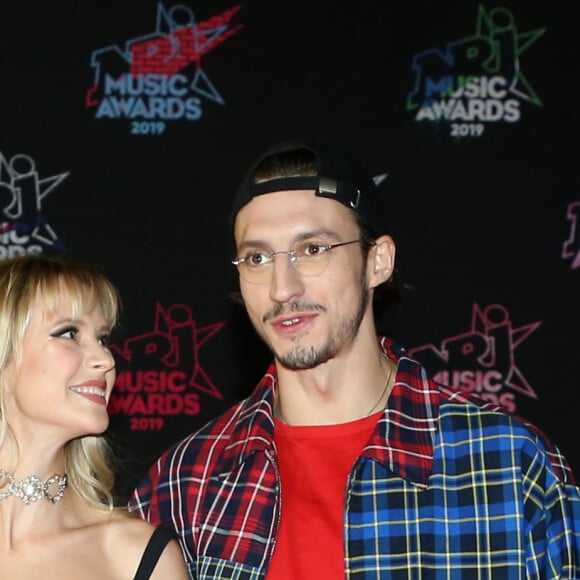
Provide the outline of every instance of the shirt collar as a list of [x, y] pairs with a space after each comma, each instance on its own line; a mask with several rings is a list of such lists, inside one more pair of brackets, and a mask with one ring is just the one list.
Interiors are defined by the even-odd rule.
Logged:
[[272, 364], [265, 375], [248, 398], [241, 402], [234, 417], [235, 423], [231, 436], [230, 443], [224, 451], [222, 468], [224, 472], [230, 471], [237, 464], [242, 464], [252, 454], [274, 447], [274, 420], [273, 416], [274, 398], [274, 393], [277, 380], [275, 365]]
[[385, 355], [398, 364], [396, 380], [383, 413], [371, 438], [363, 451], [363, 457], [374, 459], [387, 467], [394, 473], [421, 488], [426, 488], [432, 469], [435, 437], [438, 423], [440, 391], [436, 383], [429, 378], [424, 368], [416, 361], [406, 356], [405, 350], [390, 339], [382, 337], [380, 343]]
[[[424, 368], [416, 361], [406, 356], [404, 349], [386, 337], [379, 337], [380, 344], [385, 355], [398, 365], [395, 385], [387, 402], [384, 412], [362, 454], [363, 457], [378, 461], [400, 477], [421, 488], [426, 487], [432, 469], [434, 441], [437, 427], [439, 407], [439, 390], [436, 384], [428, 378]], [[252, 394], [240, 404], [230, 443], [224, 453], [224, 471], [229, 471], [234, 465], [243, 463], [251, 454], [274, 447], [274, 421], [273, 416], [274, 394], [277, 382], [276, 365], [272, 364]]]

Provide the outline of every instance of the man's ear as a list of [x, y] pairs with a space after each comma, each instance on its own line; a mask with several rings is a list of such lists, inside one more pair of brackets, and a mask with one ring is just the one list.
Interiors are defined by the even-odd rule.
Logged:
[[393, 273], [395, 265], [395, 257], [396, 249], [394, 241], [389, 235], [383, 235], [376, 239], [375, 245], [370, 248], [367, 263], [367, 271], [369, 288], [375, 288], [381, 284], [389, 280]]

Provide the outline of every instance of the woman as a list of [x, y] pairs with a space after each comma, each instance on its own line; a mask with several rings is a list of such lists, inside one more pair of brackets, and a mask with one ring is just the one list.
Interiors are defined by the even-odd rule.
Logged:
[[115, 381], [115, 363], [107, 344], [117, 317], [118, 300], [116, 291], [109, 281], [99, 273], [61, 258], [38, 255], [18, 257], [0, 262], [0, 576], [4, 578], [33, 579], [148, 579], [189, 579], [179, 545], [166, 532], [128, 514], [113, 505], [112, 490], [114, 475], [108, 464], [108, 448], [101, 434], [108, 428], [107, 404]]

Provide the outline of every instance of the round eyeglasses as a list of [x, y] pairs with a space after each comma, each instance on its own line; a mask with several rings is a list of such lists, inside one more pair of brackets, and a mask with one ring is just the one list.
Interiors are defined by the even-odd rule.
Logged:
[[291, 263], [297, 272], [305, 276], [315, 276], [321, 274], [327, 266], [330, 260], [330, 251], [336, 248], [357, 243], [363, 243], [374, 246], [374, 242], [360, 238], [354, 240], [332, 244], [325, 244], [314, 241], [306, 241], [298, 244], [291, 249], [284, 251], [267, 252], [255, 249], [249, 250], [246, 255], [232, 260], [232, 264], [237, 267], [240, 275], [246, 282], [253, 284], [261, 284], [267, 282], [270, 277], [275, 257], [280, 254], [288, 254]]

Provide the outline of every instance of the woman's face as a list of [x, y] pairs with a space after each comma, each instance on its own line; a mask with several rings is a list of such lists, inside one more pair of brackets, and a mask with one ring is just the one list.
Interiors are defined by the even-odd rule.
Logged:
[[20, 444], [37, 440], [51, 441], [51, 435], [56, 442], [84, 435], [102, 433], [108, 426], [107, 404], [115, 381], [115, 363], [108, 346], [110, 330], [99, 307], [88, 314], [73, 319], [71, 298], [62, 288], [58, 308], [53, 312], [47, 312], [41, 297], [37, 297], [32, 309], [29, 325], [24, 335], [19, 365], [11, 360], [2, 377], [6, 394], [6, 417]]

